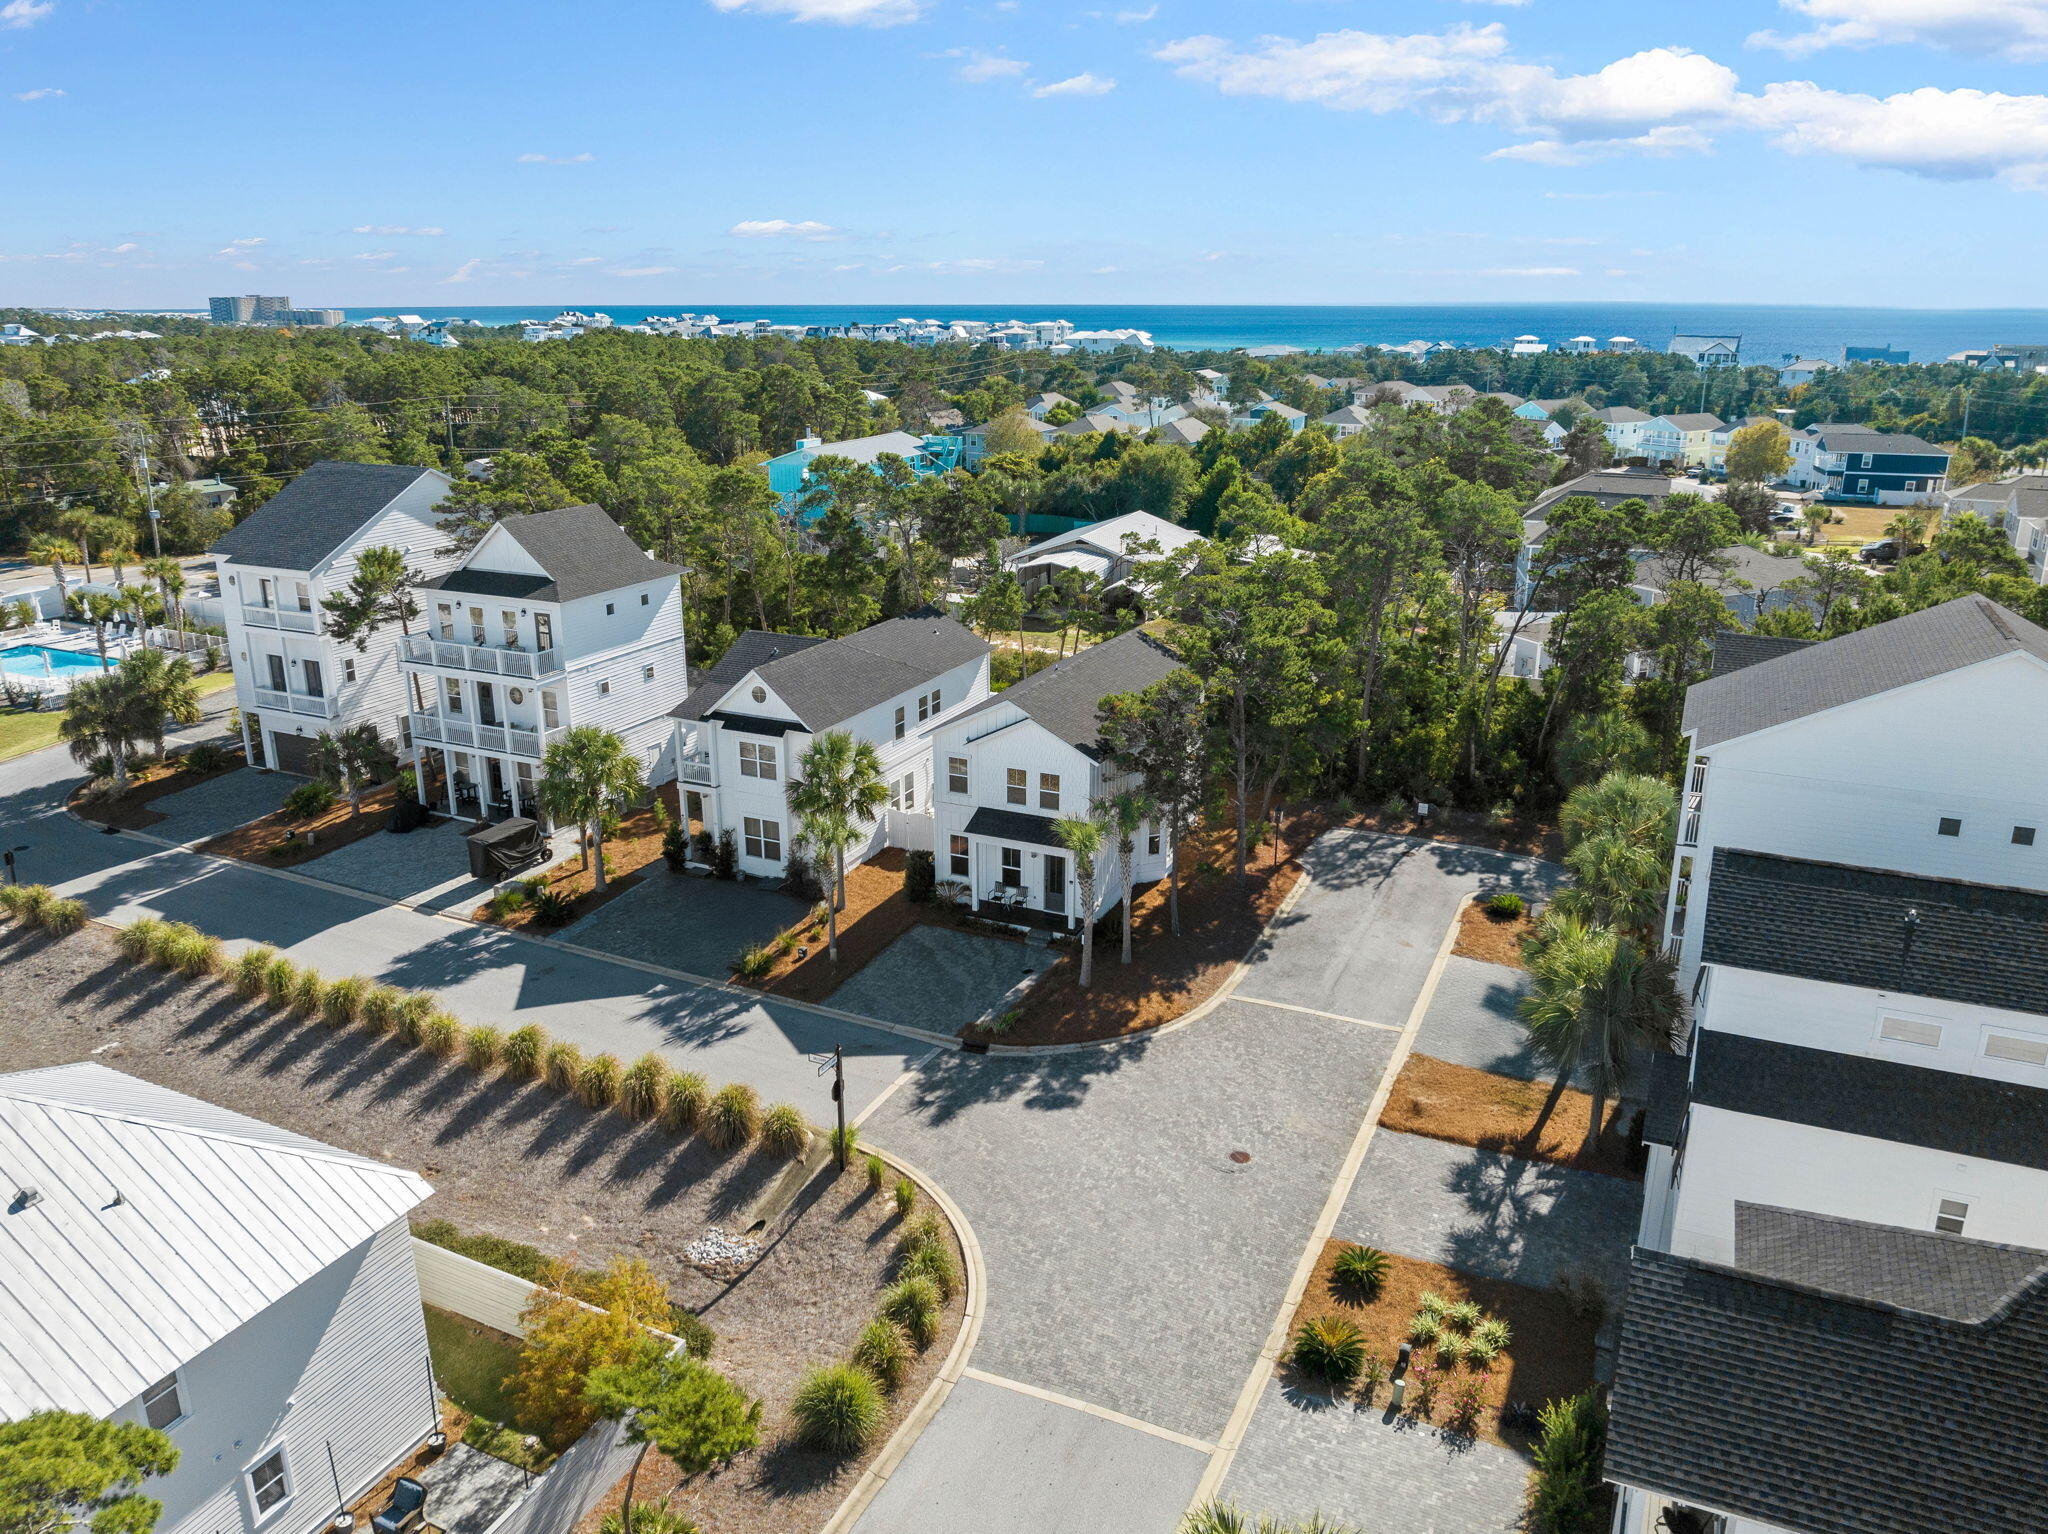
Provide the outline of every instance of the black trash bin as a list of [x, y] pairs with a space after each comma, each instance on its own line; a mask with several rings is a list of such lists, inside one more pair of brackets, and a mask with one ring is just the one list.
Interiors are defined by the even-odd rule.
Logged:
[[496, 884], [541, 860], [547, 847], [540, 826], [534, 820], [515, 817], [467, 834], [470, 873], [476, 880]]

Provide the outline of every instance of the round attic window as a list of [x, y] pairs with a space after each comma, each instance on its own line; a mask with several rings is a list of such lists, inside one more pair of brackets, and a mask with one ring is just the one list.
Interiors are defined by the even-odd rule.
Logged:
[[514, 704], [521, 704], [524, 700], [524, 690], [515, 687], [509, 690], [510, 701]]
[[768, 694], [764, 686], [757, 685], [751, 689], [751, 698], [756, 704], [765, 703]]

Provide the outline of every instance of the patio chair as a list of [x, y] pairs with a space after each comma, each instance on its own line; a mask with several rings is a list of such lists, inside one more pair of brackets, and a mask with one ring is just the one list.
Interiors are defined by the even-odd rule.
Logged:
[[425, 1526], [424, 1512], [426, 1501], [426, 1488], [421, 1482], [402, 1476], [395, 1482], [390, 1503], [373, 1520], [373, 1534], [418, 1534]]

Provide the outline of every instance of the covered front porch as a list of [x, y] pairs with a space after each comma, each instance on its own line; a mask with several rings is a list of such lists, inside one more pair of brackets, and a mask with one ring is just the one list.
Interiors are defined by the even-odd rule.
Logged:
[[979, 916], [1064, 931], [1073, 929], [1078, 923], [1082, 903], [1071, 855], [1058, 839], [1050, 818], [984, 806], [976, 810], [961, 833], [954, 833], [939, 859], [939, 876], [966, 886], [968, 907]]
[[516, 816], [528, 817], [551, 829], [537, 799], [537, 762], [524, 758], [415, 740], [415, 748], [420, 764], [421, 801], [458, 819], [495, 822]]

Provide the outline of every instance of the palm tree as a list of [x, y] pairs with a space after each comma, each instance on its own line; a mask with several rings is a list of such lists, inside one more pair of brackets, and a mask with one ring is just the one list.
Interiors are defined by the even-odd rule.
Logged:
[[316, 776], [331, 782], [344, 793], [350, 803], [352, 820], [360, 819], [362, 794], [370, 786], [390, 774], [396, 765], [392, 754], [373, 725], [364, 723], [335, 732], [323, 732], [317, 736], [310, 755], [310, 764]]
[[182, 656], [172, 657], [159, 650], [144, 649], [130, 653], [115, 673], [138, 693], [149, 709], [150, 727], [146, 734], [158, 756], [163, 752], [166, 721], [180, 725], [196, 724], [202, 714], [192, 661]]
[[601, 893], [608, 887], [603, 854], [603, 820], [606, 813], [643, 792], [645, 784], [640, 762], [621, 736], [593, 725], [572, 727], [546, 749], [536, 792], [541, 806], [551, 819], [579, 824], [585, 844], [586, 866], [594, 867], [594, 890]]
[[1554, 756], [1557, 777], [1567, 790], [1588, 784], [1614, 772], [1641, 773], [1655, 762], [1655, 747], [1647, 729], [1619, 709], [1589, 714], [1568, 722], [1559, 733]]
[[1098, 809], [1093, 809], [1088, 817], [1066, 816], [1055, 822], [1053, 832], [1074, 860], [1082, 911], [1082, 946], [1079, 983], [1084, 990], [1092, 986], [1092, 946], [1097, 904], [1098, 861], [1106, 844], [1106, 828]]
[[120, 542], [126, 535], [125, 525], [118, 519], [83, 508], [65, 511], [57, 519], [57, 525], [77, 546], [86, 581], [92, 580], [93, 548], [96, 543], [103, 547]]
[[150, 700], [123, 675], [112, 673], [74, 683], [69, 691], [65, 716], [59, 723], [59, 737], [66, 742], [74, 760], [84, 767], [103, 755], [109, 758], [117, 792], [129, 787], [128, 757], [136, 744], [148, 738], [161, 724]]
[[182, 635], [183, 597], [187, 587], [179, 562], [171, 556], [156, 556], [144, 561], [143, 568], [146, 574], [156, 582], [161, 603], [171, 625], [180, 635], [178, 648], [183, 651]]
[[1595, 782], [1575, 790], [1566, 801], [1560, 813], [1560, 827], [1567, 849], [1589, 836], [1615, 832], [1636, 845], [1667, 845], [1675, 830], [1676, 794], [1663, 779], [1641, 774], [1610, 772]]
[[78, 558], [78, 550], [72, 543], [61, 538], [45, 535], [32, 541], [27, 550], [27, 556], [33, 563], [48, 565], [58, 586], [60, 607], [69, 607], [69, 592], [66, 565], [68, 561]]
[[1559, 819], [1566, 848], [1565, 862], [1575, 880], [1552, 900], [1552, 910], [1596, 926], [1617, 926], [1647, 946], [1661, 920], [1675, 842], [1677, 807], [1675, 791], [1661, 778], [1611, 771], [1597, 781], [1573, 791], [1563, 807]]
[[1113, 796], [1104, 806], [1104, 817], [1116, 836], [1122, 903], [1122, 945], [1120, 963], [1129, 964], [1132, 958], [1133, 923], [1133, 885], [1132, 866], [1135, 858], [1136, 836], [1154, 808], [1141, 793], [1128, 789]]
[[125, 583], [117, 587], [114, 597], [121, 611], [132, 619], [139, 633], [146, 636], [152, 618], [161, 615], [161, 603], [156, 593], [146, 585]]
[[116, 598], [108, 594], [81, 590], [71, 596], [69, 605], [74, 616], [93, 627], [98, 653], [104, 670], [112, 670], [107, 647], [107, 633], [109, 626], [121, 616], [121, 607]]
[[1679, 1012], [1674, 963], [1668, 955], [1641, 947], [1620, 931], [1553, 914], [1546, 918], [1548, 931], [1531, 964], [1533, 988], [1518, 1006], [1531, 1047], [1555, 1072], [1551, 1089], [1527, 1138], [1535, 1145], [1575, 1071], [1587, 1074], [1593, 1098], [1588, 1129], [1579, 1154], [1588, 1157], [1599, 1140], [1607, 1099], [1625, 1087], [1635, 1054], [1645, 1049], [1669, 1048]]
[[822, 858], [830, 855], [833, 887], [828, 895], [828, 958], [836, 964], [837, 913], [845, 904], [845, 857], [888, 803], [889, 792], [875, 745], [842, 731], [829, 731], [814, 738], [798, 763], [798, 778], [788, 786], [788, 805], [802, 823], [806, 837]]

